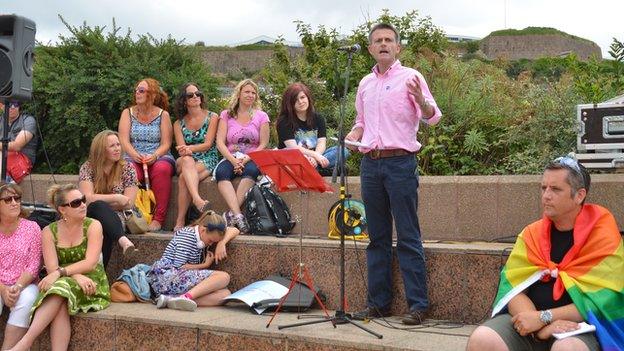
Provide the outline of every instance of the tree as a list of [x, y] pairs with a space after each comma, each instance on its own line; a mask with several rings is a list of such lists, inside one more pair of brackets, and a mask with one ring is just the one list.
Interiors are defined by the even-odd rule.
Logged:
[[[290, 57], [282, 39], [275, 43], [273, 56], [266, 68], [262, 71], [259, 78], [266, 84], [266, 90], [263, 95], [263, 106], [270, 116], [277, 116], [282, 93], [289, 84], [299, 81], [309, 86], [314, 97], [316, 109], [326, 117], [329, 132], [335, 134], [338, 126], [338, 105], [343, 94], [346, 75], [346, 55], [340, 53], [337, 48], [343, 45], [358, 43], [362, 48], [368, 47], [368, 32], [375, 23], [389, 23], [395, 26], [406, 43], [401, 58], [408, 65], [412, 65], [421, 53], [440, 53], [446, 46], [446, 39], [442, 30], [433, 24], [429, 17], [420, 17], [417, 11], [412, 11], [402, 16], [391, 15], [388, 10], [384, 10], [376, 21], [367, 21], [359, 26], [347, 38], [342, 38], [336, 30], [320, 25], [315, 32], [310, 25], [298, 20], [294, 22], [306, 53], [298, 57]], [[360, 55], [354, 55], [349, 81], [348, 104], [352, 104], [353, 94], [361, 78], [369, 73], [375, 61], [366, 52]], [[349, 160], [349, 169], [358, 169], [357, 157]], [[349, 128], [350, 124], [345, 123], [345, 128]], [[354, 117], [349, 115], [350, 121]]]
[[[196, 47], [184, 45], [170, 37], [164, 40], [158, 40], [147, 34], [132, 38], [130, 29], [123, 36], [113, 20], [111, 31], [105, 32], [105, 27], [89, 27], [86, 23], [78, 27], [71, 26], [59, 16], [71, 34], [67, 37], [61, 36], [56, 46], [37, 46], [36, 51], [36, 61], [34, 67], [34, 101], [28, 108], [39, 118], [45, 146], [51, 158], [52, 165], [61, 173], [77, 173], [79, 165], [86, 159], [92, 137], [104, 128], [116, 130], [121, 111], [131, 103], [134, 86], [141, 78], [150, 77], [158, 79], [170, 98], [170, 106], [174, 104], [180, 85], [192, 80], [200, 85], [210, 104], [215, 105], [217, 95], [216, 82], [202, 61]], [[48, 166], [39, 154], [36, 170], [48, 171]]]

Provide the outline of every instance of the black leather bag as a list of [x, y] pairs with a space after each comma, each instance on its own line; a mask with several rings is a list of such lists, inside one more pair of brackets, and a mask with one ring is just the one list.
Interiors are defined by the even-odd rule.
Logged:
[[261, 185], [255, 185], [245, 194], [245, 200], [244, 213], [250, 228], [251, 233], [257, 235], [274, 235], [279, 237], [283, 237], [290, 234], [296, 223], [291, 217], [290, 211], [287, 205], [282, 198], [269, 187]]
[[39, 205], [35, 205], [33, 210], [27, 218], [27, 219], [35, 222], [40, 226], [41, 230], [53, 222], [59, 219], [57, 212], [47, 206]]
[[[298, 312], [306, 311], [316, 303], [314, 293], [307, 285], [297, 281], [292, 288], [290, 293], [279, 310], [285, 311]], [[256, 302], [252, 305], [252, 308], [266, 308], [266, 310], [262, 313], [274, 311], [279, 303], [280, 299], [269, 299]], [[270, 280], [280, 284], [286, 287], [290, 287], [291, 280], [282, 276], [274, 275], [266, 278], [266, 280]], [[327, 299], [318, 286], [314, 285], [314, 289], [324, 305]]]

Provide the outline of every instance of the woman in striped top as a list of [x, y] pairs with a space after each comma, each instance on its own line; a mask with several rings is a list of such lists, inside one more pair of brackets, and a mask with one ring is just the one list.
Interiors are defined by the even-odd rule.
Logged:
[[[208, 269], [214, 261], [219, 262], [227, 257], [226, 244], [239, 234], [239, 229], [232, 227], [227, 227], [223, 218], [212, 211], [206, 211], [192, 226], [184, 227], [176, 231], [172, 239], [167, 246], [161, 258], [153, 264], [148, 274], [148, 280], [155, 293], [159, 296], [157, 300], [157, 308], [168, 308], [193, 311], [199, 306], [214, 306], [222, 304], [224, 298], [232, 293], [227, 289], [230, 279], [229, 273]], [[215, 243], [214, 254], [207, 249]]]

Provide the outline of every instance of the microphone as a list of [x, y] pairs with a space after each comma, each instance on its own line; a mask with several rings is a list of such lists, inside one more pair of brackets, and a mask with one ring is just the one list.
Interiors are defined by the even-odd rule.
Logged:
[[361, 46], [358, 44], [353, 44], [355, 45], [345, 46], [340, 47], [336, 50], [341, 51], [343, 51], [349, 53], [356, 53], [360, 51], [361, 50]]

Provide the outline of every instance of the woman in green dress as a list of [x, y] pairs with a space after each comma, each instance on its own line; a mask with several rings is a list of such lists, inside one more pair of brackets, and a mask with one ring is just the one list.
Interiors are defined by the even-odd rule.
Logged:
[[48, 191], [49, 202], [60, 215], [61, 219], [44, 228], [42, 235], [42, 248], [45, 267], [48, 275], [39, 282], [40, 293], [32, 308], [32, 321], [29, 329], [22, 339], [16, 344], [13, 350], [27, 350], [48, 325], [50, 325], [51, 350], [64, 350], [68, 348], [71, 334], [70, 316], [80, 312], [97, 311], [106, 308], [110, 303], [110, 294], [108, 281], [100, 258], [103, 238], [101, 223], [86, 216], [86, 198], [73, 183], [66, 185], [53, 185]]

